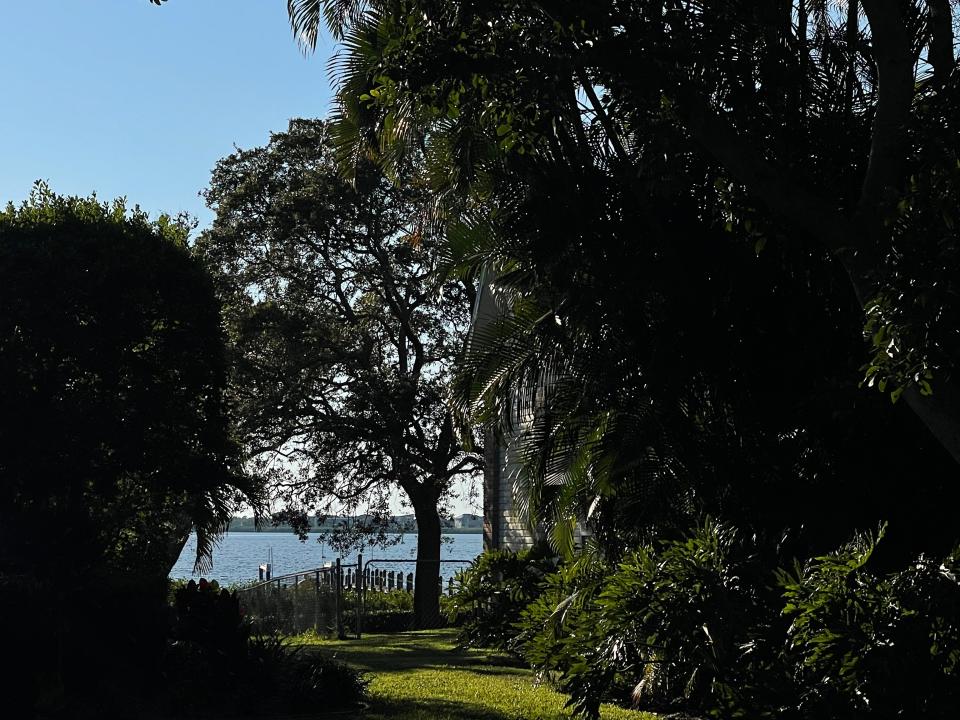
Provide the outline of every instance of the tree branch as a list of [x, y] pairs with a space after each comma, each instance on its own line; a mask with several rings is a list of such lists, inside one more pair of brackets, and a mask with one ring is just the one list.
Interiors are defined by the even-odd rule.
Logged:
[[472, 455], [468, 455], [461, 459], [457, 464], [452, 467], [447, 469], [446, 474], [446, 479], [449, 479], [468, 470], [473, 471], [483, 468], [483, 463], [479, 458]]
[[586, 72], [578, 66], [575, 71], [577, 77], [592, 106], [593, 110], [600, 122], [615, 153], [620, 161], [626, 165], [630, 164], [629, 157], [609, 116], [599, 99]]
[[674, 107], [678, 117], [693, 139], [729, 171], [734, 178], [745, 185], [748, 191], [760, 199], [773, 211], [809, 233], [834, 253], [841, 251], [849, 241], [849, 224], [838, 208], [806, 189], [790, 177], [790, 173], [768, 161], [758, 151], [757, 146], [736, 132], [726, 119], [716, 112], [702, 95], [688, 86], [682, 85], [678, 91], [677, 102]]

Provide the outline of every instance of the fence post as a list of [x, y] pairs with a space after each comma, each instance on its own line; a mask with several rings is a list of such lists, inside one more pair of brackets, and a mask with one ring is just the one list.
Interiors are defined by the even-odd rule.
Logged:
[[414, 589], [414, 577], [413, 573], [408, 573], [406, 577], [406, 592], [413, 593]]
[[338, 556], [336, 560], [334, 581], [335, 583], [335, 604], [337, 637], [341, 640], [345, 639], [344, 628], [342, 614], [342, 579], [341, 560]]
[[[299, 585], [300, 583], [299, 574], [294, 575], [293, 596], [293, 621], [294, 634], [299, 634], [301, 631], [301, 603], [299, 597]], [[307, 578], [305, 575], [305, 581]]]
[[356, 590], [357, 600], [356, 604], [357, 610], [356, 631], [357, 639], [361, 639], [362, 627], [363, 605], [365, 586], [363, 564], [363, 558], [362, 554], [358, 554], [357, 568], [359, 577]]
[[315, 593], [314, 602], [315, 606], [314, 621], [314, 629], [318, 636], [320, 635], [320, 571], [317, 569], [315, 580]]

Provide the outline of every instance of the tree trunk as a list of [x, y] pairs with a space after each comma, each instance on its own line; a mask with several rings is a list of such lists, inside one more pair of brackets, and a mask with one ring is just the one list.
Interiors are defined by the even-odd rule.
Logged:
[[929, 48], [928, 61], [934, 70], [934, 78], [937, 86], [941, 86], [945, 83], [955, 64], [954, 55], [954, 39], [952, 10], [949, 0], [928, 0], [929, 18], [931, 34]]
[[417, 558], [414, 593], [414, 621], [417, 629], [434, 628], [442, 625], [439, 602], [441, 527], [436, 501], [431, 501], [429, 497], [412, 499], [418, 528]]
[[154, 573], [164, 578], [168, 578], [185, 547], [193, 528], [193, 520], [184, 506], [176, 512], [174, 519], [175, 526], [171, 533], [155, 538], [164, 547], [157, 559], [158, 566], [147, 569], [147, 573]]

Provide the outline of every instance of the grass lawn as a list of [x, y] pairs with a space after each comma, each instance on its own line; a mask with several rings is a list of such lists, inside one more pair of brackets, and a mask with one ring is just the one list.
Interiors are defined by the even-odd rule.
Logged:
[[[364, 717], [374, 720], [433, 720], [437, 719], [478, 720], [553, 720], [570, 716], [563, 708], [566, 697], [545, 686], [535, 686], [533, 674], [529, 670], [506, 666], [484, 651], [455, 649], [455, 630], [446, 629], [392, 634], [368, 635], [361, 640], [333, 641], [305, 641], [322, 648], [332, 655], [371, 674], [371, 707]], [[611, 720], [654, 720], [654, 716], [604, 705], [601, 717]]]

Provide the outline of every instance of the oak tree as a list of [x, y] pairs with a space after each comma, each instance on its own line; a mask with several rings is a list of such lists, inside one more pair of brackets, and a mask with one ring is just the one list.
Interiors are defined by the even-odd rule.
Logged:
[[327, 123], [317, 120], [294, 120], [286, 132], [274, 133], [267, 146], [239, 151], [217, 163], [205, 198], [217, 215], [212, 228], [201, 236], [197, 248], [219, 275], [235, 352], [237, 413], [248, 451], [282, 503], [284, 518], [303, 529], [308, 515], [363, 512], [369, 522], [362, 530], [374, 530], [388, 519], [390, 493], [397, 488], [413, 508], [418, 533], [415, 611], [418, 624], [427, 625], [438, 620], [438, 574], [441, 543], [440, 505], [449, 497], [456, 478], [475, 472], [481, 465], [468, 437], [458, 433], [446, 400], [446, 383], [461, 348], [470, 310], [470, 294], [464, 286], [436, 275], [435, 236], [421, 219], [430, 195], [413, 172], [396, 185], [369, 166], [350, 185], [338, 175]]

